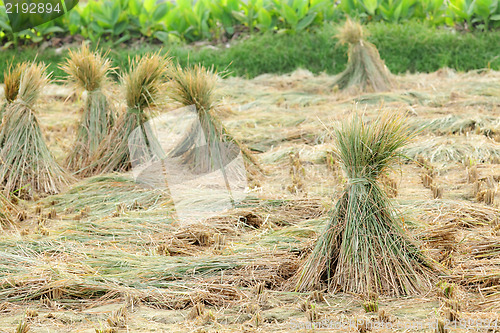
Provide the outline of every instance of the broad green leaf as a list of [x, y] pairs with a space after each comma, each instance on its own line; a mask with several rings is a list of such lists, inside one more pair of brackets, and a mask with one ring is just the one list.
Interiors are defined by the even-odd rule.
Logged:
[[168, 8], [166, 4], [165, 3], [161, 3], [154, 11], [152, 16], [154, 21], [157, 22], [163, 19], [167, 13], [168, 12]]
[[282, 4], [282, 13], [287, 23], [288, 23], [294, 27], [296, 26], [298, 22], [298, 18], [296, 13], [295, 12], [291, 7], [286, 4]]
[[317, 14], [318, 13], [312, 12], [310, 12], [310, 13], [298, 23], [296, 29], [298, 31], [302, 30], [309, 26], [314, 20]]
[[44, 28], [43, 30], [43, 34], [59, 33], [62, 33], [66, 31], [62, 28], [58, 26], [50, 26], [52, 27]]
[[307, 13], [308, 9], [308, 1], [298, 0], [294, 0], [292, 8], [297, 14], [298, 19], [304, 18]]
[[267, 30], [271, 28], [272, 20], [272, 18], [270, 14], [266, 9], [262, 8], [260, 8], [260, 10], [258, 12], [258, 25], [261, 29], [262, 30]]
[[360, 0], [360, 1], [370, 15], [375, 15], [375, 11], [376, 11], [379, 5], [379, 0]]
[[242, 23], [246, 23], [246, 15], [244, 13], [237, 11], [233, 11], [233, 15], [236, 19]]
[[114, 6], [112, 10], [110, 20], [111, 18], [111, 24], [114, 25], [117, 23], [120, 16], [121, 11], [120, 10], [119, 6]]
[[130, 40], [131, 36], [128, 34], [126, 34], [114, 42], [115, 45], [117, 45], [127, 41]]
[[0, 27], [5, 31], [10, 31], [12, 30], [10, 26], [6, 21], [2, 20], [0, 20]]
[[143, 6], [145, 10], [149, 13], [153, 12], [157, 6], [162, 5], [162, 4], [165, 5], [165, 3], [157, 4], [157, 1], [155, 0], [139, 0], [143, 2]]
[[142, 11], [142, 7], [140, 1], [142, 0], [129, 0], [129, 6], [130, 14], [134, 16], [138, 16], [140, 15]]
[[113, 27], [113, 34], [115, 35], [119, 35], [123, 33], [126, 29], [128, 25], [128, 22], [124, 21], [122, 21], [118, 23]]
[[404, 1], [400, 1], [400, 2], [396, 7], [394, 10], [393, 15], [393, 17], [391, 18], [393, 22], [398, 22], [401, 16], [401, 14], [403, 7], [403, 3], [406, 1], [402, 0]]
[[163, 43], [167, 43], [169, 40], [169, 36], [170, 34], [164, 31], [156, 31], [153, 35], [153, 37], [159, 40]]

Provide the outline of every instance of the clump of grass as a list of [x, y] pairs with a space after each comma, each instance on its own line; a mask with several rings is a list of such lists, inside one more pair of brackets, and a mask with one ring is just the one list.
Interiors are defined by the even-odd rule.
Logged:
[[365, 312], [368, 313], [374, 313], [378, 311], [378, 302], [376, 301], [371, 300], [367, 300], [362, 303], [362, 307], [363, 306]]
[[438, 319], [437, 322], [436, 328], [435, 329], [435, 333], [448, 333], [448, 328], [447, 330], [445, 322], [442, 319]]
[[30, 332], [31, 329], [29, 323], [28, 323], [25, 321], [21, 321], [16, 328], [16, 333], [26, 333]]
[[305, 315], [308, 321], [311, 322], [316, 322], [319, 320], [320, 316], [320, 315], [317, 309], [316, 310], [316, 305], [315, 303], [311, 303], [308, 309], [306, 310]]
[[136, 155], [130, 152], [128, 139], [136, 128], [140, 128], [140, 132], [146, 143], [147, 154], [142, 156], [162, 156], [163, 152], [158, 142], [153, 142], [148, 140], [155, 137], [152, 133], [152, 129], [146, 125], [151, 116], [145, 111], [161, 103], [161, 94], [165, 81], [167, 72], [171, 65], [171, 58], [156, 53], [134, 58], [131, 62], [131, 70], [121, 78], [125, 89], [127, 110], [118, 119], [115, 126], [101, 145], [90, 168], [83, 169], [82, 174], [95, 173], [102, 173], [116, 171], [128, 171], [132, 166], [131, 156]]
[[326, 302], [326, 300], [322, 291], [315, 290], [311, 292], [310, 299], [318, 303], [325, 302]]
[[72, 151], [66, 160], [68, 168], [77, 172], [90, 164], [92, 156], [96, 153], [99, 146], [108, 134], [115, 121], [115, 112], [105, 93], [106, 86], [109, 84], [108, 75], [113, 69], [110, 60], [104, 57], [98, 52], [92, 52], [88, 45], [83, 44], [79, 50], [75, 51], [70, 50], [67, 61], [60, 68], [68, 74], [67, 82], [77, 90], [81, 90], [86, 91], [87, 95], [83, 110], [82, 117], [79, 124], [75, 141]]
[[439, 295], [447, 299], [453, 299], [455, 296], [455, 292], [456, 286], [454, 283], [450, 283], [443, 281], [438, 284], [439, 290]]
[[476, 200], [479, 202], [483, 202], [488, 205], [492, 205], [494, 204], [495, 196], [495, 190], [492, 188], [488, 188], [484, 190], [478, 192], [476, 196]]
[[303, 265], [303, 269], [298, 272], [296, 290], [308, 290], [316, 288], [324, 281], [328, 284], [329, 289], [340, 287], [343, 291], [365, 294], [369, 293], [402, 295], [420, 292], [431, 286], [432, 264], [405, 233], [400, 219], [379, 182], [379, 177], [395, 163], [399, 156], [399, 151], [414, 135], [407, 126], [405, 117], [395, 114], [386, 113], [368, 125], [360, 116], [354, 115], [351, 120], [335, 130], [336, 147], [335, 152], [348, 179], [342, 194], [335, 206], [327, 226], [317, 241], [316, 246]]
[[188, 319], [192, 320], [202, 316], [205, 314], [205, 307], [203, 303], [196, 303], [192, 308], [189, 313], [188, 315]]
[[467, 181], [469, 183], [474, 183], [478, 181], [478, 170], [477, 165], [473, 160], [469, 159], [468, 160], [467, 164], [466, 162]]
[[110, 316], [107, 318], [107, 322], [110, 327], [114, 327], [119, 328], [126, 327], [126, 325], [128, 318], [127, 310], [125, 306], [124, 306], [122, 307], [121, 307], [117, 310], [112, 312]]
[[378, 299], [378, 295], [374, 293], [371, 293], [367, 295], [362, 303], [362, 305], [366, 313], [374, 313], [378, 312], [379, 308]]
[[433, 179], [432, 175], [431, 175], [428, 173], [423, 173], [422, 175], [421, 173], [422, 182], [424, 186], [425, 187], [430, 189], [432, 185]]
[[290, 170], [289, 172], [291, 180], [291, 184], [286, 189], [291, 193], [296, 194], [305, 191], [305, 184], [304, 179], [306, 175], [304, 166], [300, 158], [299, 152], [293, 153], [292, 151], [289, 155], [290, 163]]
[[15, 101], [7, 107], [4, 117], [4, 121], [0, 129], [0, 145], [2, 149], [0, 153], [0, 159], [2, 163], [0, 167], [0, 182], [8, 195], [14, 194], [23, 198], [32, 199], [36, 193], [43, 194], [52, 194], [59, 193], [64, 186], [70, 183], [71, 178], [63, 168], [56, 163], [45, 142], [40, 128], [34, 106], [41, 92], [49, 82], [49, 76], [46, 72], [47, 67], [43, 64], [32, 63], [26, 67], [21, 76], [19, 87], [19, 93]]
[[430, 186], [431, 192], [432, 190], [433, 199], [438, 199], [442, 198], [443, 192], [443, 188], [441, 185], [435, 184], [431, 184]]
[[222, 251], [225, 248], [226, 244], [226, 238], [224, 234], [220, 233], [215, 233], [214, 236], [214, 250], [218, 251]]
[[[200, 65], [195, 65], [184, 69], [179, 66], [174, 67], [170, 73], [172, 84], [169, 94], [173, 100], [187, 107], [194, 106], [198, 120], [190, 129], [181, 141], [168, 155], [173, 158], [180, 157], [186, 165], [190, 165], [195, 172], [206, 172], [221, 169], [231, 161], [241, 152], [245, 158], [260, 169], [258, 164], [246, 147], [230, 135], [219, 119], [217, 114], [220, 97], [217, 90], [218, 74], [213, 68], [206, 68]], [[202, 140], [206, 141], [206, 145], [200, 149], [195, 145]]]
[[388, 312], [383, 309], [380, 309], [378, 312], [378, 319], [380, 322], [387, 323], [395, 321], [394, 317]]
[[455, 322], [459, 321], [460, 317], [460, 314], [456, 311], [452, 309], [445, 309], [444, 313], [447, 321], [452, 323]]
[[375, 91], [382, 91], [389, 90], [392, 85], [391, 75], [380, 56], [376, 47], [372, 44], [365, 40], [363, 27], [358, 23], [348, 18], [346, 22], [336, 36], [341, 44], [348, 44], [348, 62], [347, 67], [335, 80], [334, 85], [337, 85], [339, 89], [344, 89], [354, 87], [362, 91], [372, 90]]

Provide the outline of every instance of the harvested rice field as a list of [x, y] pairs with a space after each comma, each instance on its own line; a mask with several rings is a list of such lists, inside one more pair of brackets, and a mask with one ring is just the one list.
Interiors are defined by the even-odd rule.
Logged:
[[[165, 190], [136, 185], [132, 173], [109, 173], [76, 180], [59, 194], [17, 201], [15, 208], [8, 208], [15, 221], [2, 224], [0, 239], [0, 333], [21, 332], [24, 324], [33, 332], [368, 332], [500, 332], [500, 72], [487, 70], [465, 73], [444, 69], [431, 74], [411, 74], [394, 77], [393, 88], [388, 92], [355, 94], [331, 88], [335, 78], [299, 70], [286, 76], [263, 75], [254, 79], [226, 78], [218, 84], [224, 98], [218, 114], [228, 132], [250, 151], [262, 170], [248, 163], [248, 195], [233, 207], [189, 226], [179, 222], [171, 195]], [[440, 271], [431, 273], [431, 286], [421, 293], [405, 296], [390, 293], [359, 294], [320, 284], [312, 291], [295, 292], [295, 278], [329, 220], [329, 215], [347, 182], [344, 174], [332, 154], [332, 134], [342, 121], [357, 112], [370, 122], [384, 112], [408, 112], [407, 125], [419, 133], [401, 150], [405, 156], [382, 181], [394, 207], [404, 218], [404, 229], [424, 254], [439, 264]], [[72, 90], [64, 86], [48, 85], [38, 102], [39, 122], [49, 149], [57, 162], [63, 166], [75, 139], [85, 97], [71, 95]], [[120, 111], [126, 99], [117, 87], [110, 99]], [[175, 103], [154, 110], [163, 114], [178, 107]]]

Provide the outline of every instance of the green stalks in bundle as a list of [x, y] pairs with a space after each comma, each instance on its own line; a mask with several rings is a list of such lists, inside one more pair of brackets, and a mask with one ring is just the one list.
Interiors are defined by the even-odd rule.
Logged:
[[[136, 128], [141, 128], [142, 137], [146, 140], [155, 136], [150, 134], [151, 129], [147, 128], [146, 123], [150, 120], [150, 116], [146, 112], [147, 109], [155, 106], [159, 103], [160, 93], [164, 84], [167, 72], [171, 65], [171, 59], [158, 53], [143, 56], [142, 58], [136, 57], [131, 63], [131, 69], [122, 79], [126, 95], [127, 111], [120, 116], [111, 132], [104, 142], [100, 146], [96, 159], [92, 164], [92, 168], [84, 171], [98, 173], [116, 171], [127, 171], [131, 168], [132, 164], [128, 143], [128, 138]], [[151, 150], [148, 155], [162, 156], [162, 151], [158, 142], [146, 142], [147, 149]]]
[[87, 95], [83, 110], [83, 114], [78, 127], [76, 139], [71, 153], [67, 158], [66, 163], [71, 170], [78, 171], [87, 166], [91, 163], [92, 156], [96, 153], [99, 146], [109, 133], [115, 121], [115, 114], [111, 104], [105, 94], [106, 85], [109, 85], [108, 74], [112, 70], [110, 60], [103, 57], [97, 52], [92, 52], [87, 45], [83, 44], [80, 50], [74, 52], [70, 50], [67, 62], [60, 67], [68, 74], [68, 83], [77, 89], [86, 91]]
[[[218, 169], [232, 161], [241, 151], [247, 160], [248, 160], [260, 169], [259, 165], [247, 149], [229, 134], [217, 115], [217, 109], [220, 99], [217, 90], [218, 75], [212, 68], [208, 69], [200, 65], [195, 66], [184, 69], [177, 65], [171, 72], [172, 86], [168, 93], [172, 99], [184, 106], [194, 106], [199, 121], [193, 125], [178, 145], [168, 155], [172, 157], [182, 157], [185, 164], [193, 166], [196, 171], [202, 173]], [[200, 149], [196, 144], [202, 140], [206, 141], [206, 145]], [[221, 143], [229, 143], [228, 148], [221, 151]]]
[[4, 115], [4, 121], [0, 129], [0, 145], [2, 149], [0, 153], [0, 159], [2, 163], [0, 167], [0, 182], [8, 195], [14, 194], [21, 197], [31, 199], [35, 193], [46, 194], [59, 193], [63, 186], [68, 184], [72, 178], [56, 162], [47, 147], [40, 128], [34, 106], [43, 88], [48, 84], [49, 80], [45, 65], [32, 63], [27, 66], [21, 76], [18, 97], [7, 108]]
[[364, 39], [364, 32], [362, 26], [358, 23], [348, 19], [343, 27], [342, 27], [337, 36], [341, 44], [348, 44], [348, 62], [347, 67], [335, 80], [334, 85], [336, 85], [341, 89], [355, 87], [361, 91], [373, 90], [374, 91], [382, 91], [389, 90], [392, 85], [390, 73], [380, 56], [375, 46]]
[[382, 189], [379, 179], [394, 163], [400, 157], [398, 152], [412, 136], [404, 116], [385, 114], [374, 122], [367, 124], [357, 115], [335, 131], [336, 147], [335, 153], [348, 179], [347, 183], [340, 198], [336, 204], [327, 226], [319, 238], [313, 251], [307, 259], [303, 268], [298, 274], [297, 290], [307, 290], [319, 287], [322, 282], [326, 282], [330, 288], [340, 287], [343, 291], [365, 294], [374, 293], [381, 294], [404, 295], [420, 292], [431, 286], [431, 279], [432, 268], [430, 262], [419, 250], [412, 240], [405, 234], [400, 216], [398, 217], [387, 195]]

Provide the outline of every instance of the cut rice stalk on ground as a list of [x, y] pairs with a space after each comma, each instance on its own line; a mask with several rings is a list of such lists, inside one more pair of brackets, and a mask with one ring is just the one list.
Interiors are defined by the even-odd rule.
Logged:
[[392, 85], [391, 75], [380, 56], [378, 51], [375, 46], [364, 39], [364, 34], [366, 33], [360, 24], [348, 19], [337, 35], [340, 44], [348, 44], [348, 61], [347, 68], [335, 78], [334, 85], [341, 89], [353, 88], [358, 91], [385, 91], [390, 89]]
[[109, 84], [108, 75], [113, 69], [109, 60], [99, 54], [99, 52], [92, 52], [87, 45], [83, 44], [80, 50], [76, 51], [69, 51], [68, 61], [60, 67], [68, 74], [68, 83], [77, 90], [86, 92], [86, 97], [82, 117], [78, 126], [76, 139], [70, 154], [66, 159], [66, 163], [69, 169], [77, 172], [91, 163], [91, 158], [96, 153], [99, 146], [109, 133], [115, 121], [115, 114], [111, 104], [106, 95], [106, 89]]
[[12, 224], [16, 215], [18, 213], [16, 208], [4, 195], [0, 193], [0, 231], [2, 227], [2, 226], [6, 225], [7, 226]]
[[[131, 153], [129, 149], [129, 137], [138, 127], [143, 138], [147, 140], [156, 138], [151, 129], [146, 124], [151, 117], [145, 110], [161, 103], [160, 96], [166, 77], [167, 71], [171, 66], [171, 59], [157, 53], [134, 58], [131, 63], [131, 69], [122, 79], [125, 90], [127, 110], [118, 119], [115, 126], [101, 145], [90, 168], [85, 169], [81, 174], [96, 173], [103, 173], [115, 171], [121, 172], [130, 170], [132, 166]], [[141, 156], [163, 156], [163, 152], [158, 142], [155, 140], [146, 142], [147, 152]]]
[[417, 143], [409, 145], [405, 150], [404, 154], [410, 158], [415, 159], [420, 155], [432, 163], [439, 162], [457, 162], [461, 163], [467, 159], [472, 159], [478, 163], [483, 163], [492, 162], [500, 160], [500, 144], [482, 135], [469, 135], [467, 136], [456, 136], [452, 137], [436, 136], [429, 136], [427, 139], [423, 138]]
[[296, 276], [296, 289], [302, 291], [320, 288], [322, 282], [326, 282], [330, 291], [339, 288], [343, 291], [364, 294], [375, 293], [379, 294], [406, 295], [425, 291], [432, 286], [433, 265], [430, 259], [424, 256], [412, 239], [405, 234], [401, 220], [379, 183], [379, 177], [387, 171], [398, 158], [400, 148], [404, 146], [412, 136], [404, 117], [387, 113], [368, 126], [358, 115], [335, 131], [336, 147], [335, 153], [348, 179], [347, 184], [332, 213], [329, 223], [319, 238], [313, 251], [306, 260], [302, 270]]
[[15, 101], [7, 107], [4, 117], [5, 121], [0, 128], [0, 145], [2, 149], [0, 153], [0, 159], [2, 163], [0, 167], [0, 183], [4, 188], [7, 196], [14, 195], [31, 200], [35, 194], [52, 194], [59, 193], [61, 189], [72, 181], [72, 177], [56, 162], [48, 149], [43, 137], [38, 121], [37, 115], [33, 108], [41, 92], [50, 80], [45, 65], [33, 63], [27, 66], [21, 77], [19, 88], [19, 93]]

